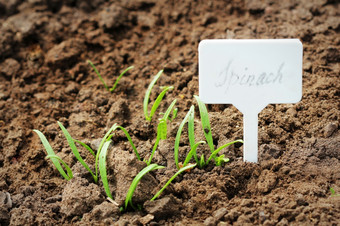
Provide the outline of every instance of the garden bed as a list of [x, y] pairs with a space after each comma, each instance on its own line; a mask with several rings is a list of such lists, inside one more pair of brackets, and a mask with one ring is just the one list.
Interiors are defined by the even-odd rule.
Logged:
[[[125, 1], [58, 1], [0, 1], [0, 225], [42, 225], [129, 224], [230, 225], [262, 224], [267, 225], [308, 225], [312, 224], [333, 225], [340, 224], [340, 197], [331, 193], [330, 188], [340, 194], [340, 143], [339, 120], [340, 116], [339, 49], [339, 4], [334, 1], [241, 1], [161, 1], [147, 0]], [[232, 145], [221, 152], [231, 161], [216, 167], [213, 162], [204, 168], [195, 168], [178, 176], [156, 201], [149, 201], [153, 196], [177, 170], [174, 158], [174, 146], [177, 130], [191, 105], [195, 106], [196, 140], [204, 140], [199, 118], [199, 111], [193, 95], [198, 95], [198, 44], [201, 40], [218, 38], [299, 38], [304, 45], [303, 68], [303, 96], [301, 102], [294, 104], [269, 105], [259, 115], [259, 164], [243, 163], [241, 144]], [[147, 159], [157, 138], [158, 112], [165, 112], [173, 99], [177, 99], [178, 116], [168, 124], [168, 139], [160, 141], [152, 162], [166, 167], [147, 174], [138, 185], [133, 201], [144, 208], [120, 212], [133, 177], [147, 165], [137, 159], [124, 133], [118, 132], [113, 135], [107, 158], [108, 179], [114, 202], [108, 200], [101, 181], [94, 183], [93, 178], [75, 158], [56, 121], [62, 122], [74, 139], [80, 140], [95, 149], [104, 135], [114, 123], [124, 126], [129, 133], [141, 157]], [[243, 137], [242, 115], [233, 105], [207, 105], [215, 148]], [[156, 84], [150, 96], [152, 103], [161, 91], [161, 86], [174, 86], [173, 90], [168, 91], [152, 121], [146, 121], [143, 112], [143, 99], [148, 86], [161, 68], [165, 71]], [[73, 170], [74, 178], [69, 181], [65, 180], [46, 157], [45, 150], [33, 129], [38, 129], [46, 136], [54, 150]], [[114, 92], [107, 91], [86, 60], [91, 60], [111, 87], [121, 71], [131, 65], [135, 66], [123, 76]], [[179, 150], [182, 163], [190, 147], [185, 129]], [[94, 170], [95, 158], [84, 149], [78, 149], [90, 168]], [[208, 154], [210, 148], [203, 144], [196, 152]]]

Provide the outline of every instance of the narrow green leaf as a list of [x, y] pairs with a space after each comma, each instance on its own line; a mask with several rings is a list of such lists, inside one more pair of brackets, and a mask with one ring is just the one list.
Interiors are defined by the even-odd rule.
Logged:
[[106, 193], [109, 198], [113, 199], [112, 195], [110, 191], [109, 185], [107, 177], [106, 162], [107, 153], [109, 145], [110, 145], [111, 141], [106, 141], [104, 144], [100, 153], [99, 160], [99, 168], [100, 174], [104, 189]]
[[337, 194], [333, 188], [330, 188], [331, 196], [334, 197], [339, 197], [340, 195], [340, 194]]
[[241, 140], [237, 140], [233, 141], [223, 145], [217, 149], [211, 154], [206, 163], [207, 166], [211, 160], [214, 159], [215, 159], [216, 155], [223, 149], [233, 144], [238, 142], [243, 143], [243, 141]]
[[205, 161], [204, 154], [202, 154], [200, 160], [200, 165], [199, 163], [200, 168], [204, 168], [206, 164]]
[[74, 139], [73, 140], [73, 141], [81, 145], [86, 149], [95, 157], [95, 153], [94, 152], [90, 147], [81, 141]]
[[59, 121], [57, 122], [59, 126], [64, 134], [65, 138], [66, 138], [69, 145], [74, 155], [77, 159], [90, 173], [93, 177], [96, 182], [97, 180], [97, 176], [93, 174], [92, 170], [89, 167], [85, 162], [78, 151], [73, 139], [69, 133], [63, 125]]
[[158, 124], [157, 129], [157, 136], [162, 140], [166, 140], [167, 138], [167, 125], [166, 121], [162, 119]]
[[223, 154], [215, 158], [216, 166], [220, 166], [224, 163], [225, 163], [229, 162], [230, 159], [229, 158], [225, 158], [225, 155]]
[[181, 123], [178, 129], [175, 140], [174, 149], [174, 154], [175, 162], [177, 169], [180, 169], [179, 164], [178, 155], [179, 157], [179, 145], [182, 132], [184, 126], [186, 122], [187, 122], [190, 115], [194, 108], [192, 105], [190, 109]]
[[155, 143], [156, 144], [154, 144], [152, 152], [147, 163], [147, 165], [150, 165], [155, 152], [158, 146], [160, 139], [160, 138], [158, 135]]
[[129, 67], [122, 72], [116, 80], [113, 86], [110, 90], [112, 92], [115, 90], [122, 76], [128, 71], [133, 68], [135, 67], [133, 66], [131, 66]]
[[156, 164], [151, 164], [147, 166], [142, 170], [138, 173], [132, 182], [126, 196], [125, 203], [125, 208], [126, 210], [129, 204], [131, 204], [129, 205], [135, 209], [135, 208], [132, 202], [132, 198], [136, 188], [137, 188], [137, 186], [142, 177], [148, 173], [149, 172], [153, 170], [164, 168], [165, 168], [164, 166], [160, 166]]
[[165, 121], [169, 119], [169, 114], [170, 116], [171, 111], [176, 103], [177, 101], [177, 99], [176, 99], [174, 100], [173, 100], [171, 104], [170, 104], [168, 108], [164, 114], [162, 119]]
[[332, 188], [330, 188], [331, 195], [335, 195], [336, 194], [334, 189]]
[[150, 94], [153, 87], [161, 75], [162, 75], [163, 71], [164, 70], [160, 70], [149, 85], [147, 91], [146, 91], [143, 103], [143, 107], [144, 113], [146, 120], [151, 121], [151, 118], [149, 117], [148, 110], [148, 106]]
[[[70, 168], [59, 156], [55, 155], [48, 155], [44, 158], [49, 159], [53, 160], [54, 159], [62, 163], [64, 166], [67, 172], [67, 177], [63, 177], [68, 180], [69, 180], [73, 178], [73, 174], [71, 169]], [[66, 174], [64, 170], [62, 168], [61, 170]]]
[[[54, 156], [56, 155], [53, 150], [51, 146], [44, 135], [38, 130], [33, 130], [39, 137], [47, 153], [47, 155]], [[54, 165], [63, 177], [68, 180], [70, 179], [68, 175], [65, 172], [59, 162], [58, 159], [54, 158], [51, 158], [51, 162], [52, 161]]]
[[175, 108], [173, 111], [172, 116], [170, 120], [171, 121], [172, 121], [177, 117], [178, 109], [179, 108]]
[[196, 150], [200, 144], [204, 144], [207, 142], [203, 141], [200, 141], [198, 142], [194, 145], [193, 146], [189, 152], [183, 164], [183, 167], [185, 167], [189, 162], [194, 154], [196, 154]]
[[209, 147], [211, 152], [214, 152], [214, 147], [210, 124], [209, 117], [206, 106], [205, 105], [200, 99], [198, 96], [194, 95], [195, 98], [198, 104], [199, 109], [200, 113], [201, 121], [203, 130]]
[[150, 118], [149, 122], [151, 120], [153, 116], [160, 104], [163, 98], [167, 91], [173, 89], [173, 87], [171, 86], [169, 87], [165, 87], [165, 89], [159, 94], [154, 103], [152, 107], [149, 115], [149, 120]]
[[180, 168], [167, 182], [154, 196], [151, 200], [152, 201], [156, 199], [166, 188], [178, 175], [187, 170], [194, 168], [197, 165], [195, 164], [190, 164], [192, 165], [188, 165], [185, 167]]
[[[103, 137], [99, 146], [96, 154], [95, 167], [95, 172], [96, 172], [95, 174], [98, 180], [98, 162], [100, 153], [102, 148], [104, 144], [107, 140], [108, 136], [109, 137], [111, 133], [112, 132], [118, 128], [117, 123], [115, 123], [107, 132], [104, 137]], [[95, 182], [97, 182], [96, 180]]]
[[[193, 105], [190, 110], [191, 110], [191, 112], [188, 119], [188, 133], [190, 146], [191, 148], [195, 145], [195, 141], [194, 124], [194, 116], [195, 110]], [[198, 156], [197, 158], [197, 154], [198, 153], [194, 152], [194, 158], [197, 164], [198, 162], [199, 164]]]
[[124, 127], [120, 126], [117, 127], [122, 130], [125, 134], [133, 149], [138, 160], [141, 160], [140, 156], [130, 136], [128, 132]]
[[109, 90], [109, 88], [102, 77], [93, 63], [89, 60], [87, 60], [87, 63], [90, 64], [90, 65], [93, 69], [99, 78], [102, 82], [104, 86], [106, 89], [107, 90]]

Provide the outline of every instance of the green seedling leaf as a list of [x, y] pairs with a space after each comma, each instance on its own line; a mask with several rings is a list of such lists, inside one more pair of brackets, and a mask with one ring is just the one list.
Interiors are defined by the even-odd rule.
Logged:
[[124, 127], [120, 126], [116, 127], [118, 128], [124, 132], [128, 140], [132, 147], [137, 158], [137, 159], [141, 161], [140, 155], [139, 154], [131, 138], [131, 137], [128, 132]]
[[157, 136], [162, 140], [166, 140], [167, 138], [167, 121], [169, 118], [169, 114], [170, 114], [172, 109], [176, 103], [177, 100], [175, 99], [170, 105], [165, 113], [164, 112], [163, 118], [161, 118], [157, 128]]
[[243, 140], [237, 140], [233, 141], [223, 145], [217, 149], [211, 154], [206, 163], [207, 166], [211, 160], [214, 159], [215, 159], [216, 156], [222, 149], [227, 147], [233, 144], [238, 142], [243, 143]]
[[179, 147], [180, 139], [183, 129], [184, 126], [186, 122], [187, 122], [190, 115], [194, 110], [194, 106], [190, 106], [192, 107], [190, 109], [181, 123], [178, 129], [175, 140], [174, 150], [174, 154], [175, 162], [177, 169], [180, 169], [178, 157], [179, 155]]
[[340, 194], [336, 194], [335, 190], [332, 188], [330, 188], [331, 195], [332, 197], [336, 197], [340, 196]]
[[220, 166], [224, 163], [225, 163], [229, 162], [230, 159], [229, 158], [225, 158], [225, 157], [224, 153], [223, 155], [221, 155], [215, 158], [216, 166]]
[[165, 120], [161, 120], [158, 125], [157, 130], [157, 136], [162, 140], [166, 140], [167, 138], [167, 124]]
[[150, 165], [155, 152], [158, 146], [160, 139], [160, 138], [158, 135], [155, 143], [156, 144], [154, 144], [152, 152], [150, 158], [149, 156], [149, 160], [145, 163], [147, 163], [147, 165]]
[[200, 113], [201, 121], [203, 130], [209, 147], [211, 152], [214, 152], [214, 147], [210, 124], [209, 117], [206, 106], [205, 105], [200, 99], [198, 96], [194, 95], [195, 98], [198, 104], [199, 109]]
[[188, 164], [192, 157], [196, 152], [197, 147], [201, 144], [205, 144], [207, 142], [203, 141], [200, 141], [194, 145], [189, 152], [183, 164], [183, 168], [184, 167]]
[[[69, 180], [73, 178], [73, 174], [71, 169], [70, 168], [59, 156], [55, 155], [48, 155], [44, 158], [47, 159], [55, 159], [60, 162], [62, 163], [62, 166], [63, 164], [67, 172], [67, 179], [65, 176], [65, 179]], [[62, 169], [64, 173], [66, 172]]]
[[93, 63], [89, 60], [87, 60], [87, 62], [93, 69], [103, 84], [107, 91], [108, 90], [109, 92], [109, 88], [102, 77]]
[[172, 116], [170, 120], [171, 121], [172, 121], [177, 117], [178, 109], [179, 108], [175, 108], [173, 111]]
[[129, 67], [122, 72], [116, 80], [113, 86], [110, 90], [112, 92], [115, 90], [122, 76], [128, 71], [133, 68], [135, 67], [133, 66], [131, 66]]
[[[51, 146], [44, 135], [38, 130], [33, 130], [39, 137], [46, 151], [48, 156], [56, 156], [56, 155], [53, 150]], [[60, 164], [59, 160], [56, 158], [51, 158], [51, 162], [52, 161], [54, 165], [60, 173], [66, 180], [70, 180], [73, 177], [71, 173], [71, 177], [67, 175]]]
[[[98, 166], [99, 156], [102, 148], [104, 144], [107, 140], [107, 139], [113, 131], [117, 129], [118, 126], [116, 122], [107, 132], [103, 138], [102, 139], [97, 151], [96, 156], [95, 165], [95, 169], [97, 178], [98, 180]], [[95, 181], [96, 183], [98, 182], [96, 181]]]
[[135, 153], [138, 160], [141, 160], [138, 152], [129, 134], [125, 128], [121, 126], [117, 125], [117, 123], [115, 123], [107, 132], [103, 138], [102, 139], [96, 154], [96, 159], [95, 164], [96, 174], [98, 178], [98, 162], [100, 153], [105, 142], [109, 141], [113, 135], [114, 134], [110, 134], [118, 128], [122, 130], [125, 134], [131, 145]]
[[171, 104], [169, 106], [167, 110], [164, 114], [162, 119], [165, 121], [169, 119], [170, 118], [169, 116], [171, 112], [171, 111], [176, 103], [177, 101], [177, 99], [173, 100]]
[[143, 103], [143, 107], [144, 113], [146, 120], [151, 121], [151, 118], [149, 117], [148, 110], [148, 105], [151, 92], [152, 89], [155, 84], [161, 75], [162, 75], [163, 71], [164, 70], [160, 70], [149, 85], [147, 91], [146, 91]]
[[73, 141], [79, 144], [89, 151], [95, 158], [95, 154], [93, 150], [87, 145], [81, 141], [74, 139], [73, 140]]
[[135, 208], [132, 202], [132, 198], [136, 188], [137, 188], [137, 186], [142, 177], [148, 173], [149, 172], [153, 170], [164, 168], [165, 168], [164, 166], [160, 166], [156, 164], [151, 164], [147, 166], [144, 169], [139, 172], [132, 182], [126, 196], [125, 203], [125, 209], [127, 209], [128, 205], [135, 209]]
[[63, 125], [59, 121], [57, 122], [59, 126], [63, 132], [73, 153], [77, 159], [90, 173], [96, 182], [98, 180], [97, 176], [93, 174], [92, 170], [88, 166], [80, 155], [78, 151], [74, 141], [70, 134], [69, 133]]
[[180, 168], [167, 182], [154, 196], [151, 200], [152, 201], [156, 199], [166, 188], [178, 175], [187, 170], [194, 168], [197, 165], [195, 164], [191, 164], [184, 167]]
[[151, 109], [149, 116], [149, 120], [150, 122], [152, 118], [160, 104], [164, 96], [168, 90], [172, 90], [173, 88], [173, 86], [168, 86], [170, 87], [165, 87], [161, 93], [159, 94], [154, 103]]
[[164, 70], [160, 70], [149, 85], [144, 97], [143, 105], [144, 115], [147, 121], [151, 121], [152, 117], [156, 111], [160, 103], [164, 96], [167, 91], [173, 89], [173, 87], [172, 86], [168, 87], [164, 87], [162, 92], [159, 94], [154, 103], [151, 109], [150, 114], [148, 112], [148, 107], [151, 91], [157, 81], [162, 74]]
[[109, 185], [107, 177], [106, 163], [106, 159], [108, 148], [111, 142], [112, 141], [106, 141], [104, 144], [100, 153], [99, 160], [99, 169], [101, 178], [104, 188], [104, 189], [106, 193], [109, 198], [113, 199], [112, 195], [110, 191]]
[[199, 166], [200, 168], [204, 168], [206, 164], [205, 161], [205, 159], [204, 154], [202, 154], [199, 162]]
[[[190, 110], [191, 110], [191, 113], [189, 114], [188, 123], [188, 133], [190, 146], [191, 148], [195, 145], [195, 141], [194, 124], [194, 116], [195, 110], [193, 105]], [[196, 151], [194, 153], [194, 158], [196, 162], [196, 163], [200, 163], [199, 162]]]

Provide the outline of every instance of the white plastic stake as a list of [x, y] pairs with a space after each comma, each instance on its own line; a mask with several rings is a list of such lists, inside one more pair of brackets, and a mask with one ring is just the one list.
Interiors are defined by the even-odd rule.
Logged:
[[243, 113], [244, 119], [244, 161], [253, 162], [258, 162], [258, 115], [264, 107], [271, 103], [296, 103], [302, 98], [302, 43], [297, 39], [278, 39], [254, 40], [202, 40], [199, 46], [199, 92], [200, 98], [204, 103], [219, 104], [232, 104]]
[[248, 125], [244, 128], [243, 134], [244, 132], [244, 142], [245, 140], [244, 147], [244, 159], [250, 162], [257, 162], [258, 160], [257, 154], [258, 140], [258, 114], [252, 114], [246, 113], [248, 114], [244, 114], [243, 119], [244, 125]]

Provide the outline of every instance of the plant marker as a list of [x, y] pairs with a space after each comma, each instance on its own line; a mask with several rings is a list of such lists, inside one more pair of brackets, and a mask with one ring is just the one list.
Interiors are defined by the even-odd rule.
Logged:
[[243, 115], [244, 135], [243, 160], [249, 162], [258, 162], [258, 115], [268, 104], [289, 103], [295, 103], [301, 100], [302, 94], [302, 66], [303, 50], [302, 43], [297, 39], [289, 39], [235, 40], [230, 39], [226, 40], [204, 40], [199, 43], [199, 94], [200, 98], [204, 103], [215, 104], [233, 104]]

